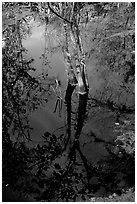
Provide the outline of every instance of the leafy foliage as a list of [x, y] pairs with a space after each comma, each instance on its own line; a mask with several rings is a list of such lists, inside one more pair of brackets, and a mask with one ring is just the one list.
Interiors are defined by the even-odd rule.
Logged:
[[[101, 87], [95, 94], [95, 98], [101, 97], [101, 100], [107, 101], [108, 100], [118, 106], [122, 106], [123, 103], [126, 107], [130, 107], [134, 106], [134, 90], [135, 62], [135, 57], [134, 53], [135, 45], [134, 17], [134, 5], [130, 4], [123, 3], [114, 9], [110, 10], [108, 16], [104, 18], [100, 17], [98, 24], [97, 34], [95, 40], [95, 44], [93, 44], [94, 47], [92, 53], [91, 59], [95, 61], [97, 76], [103, 80]], [[131, 98], [132, 102], [128, 100]]]

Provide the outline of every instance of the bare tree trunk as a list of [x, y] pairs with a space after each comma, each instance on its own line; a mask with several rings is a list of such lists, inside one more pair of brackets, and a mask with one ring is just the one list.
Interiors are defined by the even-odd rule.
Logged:
[[76, 64], [75, 69], [76, 77], [78, 82], [79, 92], [79, 102], [77, 114], [77, 123], [75, 135], [75, 140], [78, 140], [82, 129], [85, 118], [87, 102], [88, 98], [89, 87], [88, 82], [87, 76], [85, 63], [81, 60], [85, 60], [83, 59], [82, 59], [84, 55], [83, 51], [80, 37], [79, 33], [78, 25], [76, 24], [74, 28], [71, 29], [71, 37], [73, 40], [73, 41], [75, 48], [75, 62]]
[[[80, 18], [80, 9], [77, 3], [75, 2], [71, 3], [65, 2], [61, 2], [63, 3], [59, 3], [60, 10], [60, 14], [56, 13], [51, 7], [49, 2], [48, 6], [51, 11], [61, 19], [62, 19], [64, 24], [64, 28], [65, 44], [63, 48], [64, 58], [66, 66], [68, 83], [65, 98], [65, 100], [67, 108], [67, 130], [68, 136], [67, 141], [65, 147], [66, 148], [71, 137], [71, 98], [76, 85], [78, 85], [79, 89], [79, 102], [77, 116], [77, 124], [75, 136], [75, 139], [78, 140], [82, 129], [85, 117], [87, 101], [88, 97], [88, 81], [86, 71], [86, 67], [83, 61], [81, 60], [85, 60], [81, 42], [79, 26]], [[73, 57], [74, 62], [72, 66], [72, 59]], [[71, 45], [71, 52], [69, 49]]]
[[66, 143], [64, 148], [65, 150], [67, 146], [69, 141], [71, 138], [71, 115], [72, 109], [71, 100], [72, 94], [76, 86], [72, 85], [68, 83], [67, 90], [66, 91], [65, 100], [67, 107], [67, 129], [68, 137], [66, 141]]
[[67, 133], [68, 137], [66, 141], [66, 143], [64, 149], [65, 150], [68, 145], [69, 140], [71, 140], [71, 114], [72, 110], [71, 103], [71, 98], [74, 90], [77, 84], [78, 83], [74, 72], [73, 67], [71, 63], [71, 55], [69, 53], [68, 45], [69, 37], [68, 33], [69, 33], [67, 25], [64, 25], [65, 37], [65, 45], [63, 51], [64, 55], [64, 59], [66, 64], [67, 77], [68, 83], [65, 96], [65, 100], [67, 108]]
[[[67, 105], [67, 118], [68, 130], [67, 128], [68, 135], [68, 139], [66, 145], [67, 147], [68, 142], [71, 137], [71, 98], [76, 85], [78, 85], [79, 91], [78, 90], [79, 96], [79, 102], [76, 121], [77, 119], [76, 131], [74, 136], [76, 141], [77, 140], [78, 140], [82, 129], [85, 118], [87, 101], [88, 99], [88, 81], [86, 71], [86, 67], [83, 61], [81, 60], [84, 60], [83, 55], [84, 57], [81, 40], [78, 27], [76, 20], [75, 21], [75, 23], [73, 27], [66, 24], [64, 27], [65, 31], [66, 41], [66, 45], [64, 50], [64, 54], [67, 67], [68, 79], [68, 84], [66, 92], [65, 100]], [[74, 52], [75, 64], [72, 65], [71, 61], [72, 61], [71, 55], [70, 55], [68, 47], [68, 42], [72, 42]], [[71, 17], [72, 18], [74, 19], [75, 18]]]
[[82, 129], [85, 118], [86, 113], [86, 109], [88, 97], [88, 91], [87, 93], [83, 94], [85, 95], [79, 94], [79, 103], [78, 107], [77, 120], [77, 124], [76, 128], [75, 137], [76, 140], [79, 139], [80, 134]]

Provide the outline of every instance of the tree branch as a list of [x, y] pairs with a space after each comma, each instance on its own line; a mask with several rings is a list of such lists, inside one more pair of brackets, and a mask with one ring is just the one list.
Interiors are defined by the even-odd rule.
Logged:
[[72, 22], [68, 21], [68, 20], [61, 16], [51, 8], [50, 3], [51, 2], [47, 2], [49, 9], [57, 16], [63, 20], [70, 24], [72, 24]]
[[95, 98], [89, 98], [90, 103], [93, 104], [93, 107], [99, 107], [99, 106], [108, 108], [113, 112], [117, 111], [121, 113], [134, 113], [135, 111], [135, 109], [134, 108], [126, 107], [125, 105], [119, 106], [114, 104], [114, 102], [109, 100], [109, 99], [106, 101], [102, 101]]

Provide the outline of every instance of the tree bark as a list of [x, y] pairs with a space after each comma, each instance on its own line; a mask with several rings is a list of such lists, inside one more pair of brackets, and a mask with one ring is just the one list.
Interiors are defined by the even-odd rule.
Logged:
[[67, 146], [69, 141], [71, 138], [71, 111], [72, 113], [71, 99], [73, 92], [76, 86], [68, 83], [67, 89], [66, 91], [65, 100], [67, 108], [67, 133], [68, 137], [65, 144], [64, 150], [65, 150]]
[[85, 118], [86, 113], [86, 109], [88, 97], [88, 92], [84, 94], [79, 94], [79, 102], [78, 109], [77, 120], [77, 124], [76, 128], [75, 137], [76, 140], [79, 139], [80, 134], [82, 130], [83, 125]]
[[68, 44], [69, 40], [69, 30], [66, 24], [64, 25], [65, 37], [65, 45], [63, 50], [65, 63], [66, 63], [66, 67], [67, 77], [68, 83], [65, 96], [65, 101], [67, 108], [67, 138], [64, 148], [65, 151], [66, 149], [66, 148], [68, 145], [69, 141], [71, 138], [71, 111], [72, 113], [71, 99], [73, 92], [78, 82], [77, 81], [73, 68], [71, 61], [71, 56], [69, 52]]

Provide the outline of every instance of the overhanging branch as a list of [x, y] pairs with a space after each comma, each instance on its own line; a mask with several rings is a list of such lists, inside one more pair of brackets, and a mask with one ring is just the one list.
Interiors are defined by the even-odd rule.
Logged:
[[57, 16], [63, 20], [70, 24], [72, 24], [72, 22], [68, 21], [68, 20], [61, 16], [55, 11], [54, 11], [53, 7], [52, 9], [49, 2], [47, 2], [49, 9]]

